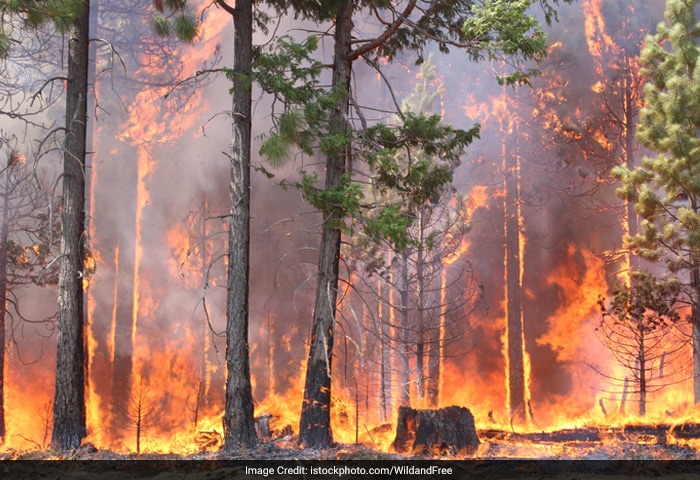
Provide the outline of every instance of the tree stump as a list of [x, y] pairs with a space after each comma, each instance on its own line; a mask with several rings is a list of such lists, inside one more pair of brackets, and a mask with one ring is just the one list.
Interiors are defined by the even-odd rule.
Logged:
[[392, 445], [395, 451], [401, 453], [410, 453], [416, 455], [435, 454], [470, 455], [475, 453], [480, 442], [477, 435], [473, 415], [468, 409], [463, 407], [452, 406], [436, 410], [418, 410], [408, 407], [399, 407], [396, 437]]

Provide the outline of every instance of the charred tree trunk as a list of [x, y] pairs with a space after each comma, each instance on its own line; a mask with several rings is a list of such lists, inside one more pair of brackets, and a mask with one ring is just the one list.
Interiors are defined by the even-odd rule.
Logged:
[[505, 230], [505, 266], [506, 288], [506, 320], [508, 380], [508, 401], [509, 417], [514, 421], [522, 422], [526, 420], [527, 405], [525, 379], [525, 360], [524, 356], [521, 272], [520, 229], [520, 199], [519, 170], [518, 159], [514, 152], [508, 152], [508, 145], [504, 144], [504, 180], [505, 194], [504, 198]]
[[227, 378], [226, 383], [224, 423], [224, 449], [230, 451], [236, 446], [252, 447], [258, 443], [255, 427], [250, 368], [248, 336], [249, 292], [250, 208], [251, 98], [249, 77], [251, 73], [252, 53], [253, 2], [249, 0], [238, 0], [233, 9], [227, 6], [234, 19], [233, 118], [233, 138], [230, 156], [230, 173], [231, 216], [228, 227], [228, 263], [226, 349]]
[[476, 430], [474, 418], [468, 408], [453, 406], [437, 410], [415, 410], [409, 407], [399, 407], [396, 431], [396, 436], [392, 446], [395, 451], [404, 453], [423, 454], [471, 454], [475, 453], [480, 443]]
[[[300, 423], [300, 442], [308, 447], [327, 447], [333, 442], [330, 421], [331, 393], [331, 366], [337, 304], [337, 294], [341, 240], [340, 224], [342, 220], [342, 212], [331, 208], [323, 212], [324, 217], [318, 265], [318, 278], [309, 353], [307, 362], [304, 395]], [[349, 92], [352, 69], [351, 53], [353, 1], [345, 0], [339, 4], [335, 20], [334, 57], [332, 80], [332, 88], [337, 91]], [[338, 187], [346, 170], [346, 165], [350, 160], [349, 148], [340, 155], [331, 155], [326, 158], [326, 170], [325, 189], [330, 190]], [[329, 134], [348, 135], [347, 114], [349, 103], [349, 97], [347, 93], [338, 96], [330, 121]]]
[[52, 439], [52, 447], [62, 450], [77, 448], [86, 434], [85, 389], [85, 362], [84, 337], [85, 333], [83, 283], [83, 269], [85, 234], [85, 172], [87, 117], [89, 28], [89, 2], [84, 2], [81, 13], [70, 27], [68, 37], [68, 74], [66, 98], [66, 125], [63, 167], [62, 235], [59, 272], [57, 357]]

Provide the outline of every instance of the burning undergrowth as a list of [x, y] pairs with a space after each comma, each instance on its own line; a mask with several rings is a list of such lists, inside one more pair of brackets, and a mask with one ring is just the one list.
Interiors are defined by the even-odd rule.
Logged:
[[[389, 459], [417, 457], [389, 452], [396, 433], [395, 418], [400, 405], [424, 409], [450, 405], [466, 406], [473, 412], [481, 444], [468, 458], [637, 459], [697, 459], [695, 439], [665, 423], [694, 424], [688, 325], [678, 324], [650, 363], [620, 362], [599, 337], [601, 309], [614, 284], [628, 279], [634, 261], [621, 239], [634, 228], [615, 194], [610, 166], [633, 158], [628, 117], [640, 106], [638, 77], [621, 67], [637, 68], [639, 42], [659, 12], [646, 11], [641, 2], [581, 0], [582, 11], [562, 8], [561, 21], [551, 33], [550, 57], [531, 90], [494, 88], [480, 69], [464, 67], [449, 56], [436, 56], [431, 69], [397, 66], [397, 92], [410, 93], [417, 82], [438, 91], [434, 106], [446, 120], [461, 126], [482, 123], [482, 137], [455, 172], [455, 189], [445, 201], [420, 212], [418, 236], [436, 243], [432, 250], [416, 247], [402, 253], [382, 245], [347, 244], [334, 361], [332, 427], [338, 446], [327, 450], [304, 449], [297, 444], [319, 220], [294, 189], [281, 188], [261, 175], [255, 176], [251, 289], [251, 357], [256, 414], [269, 413], [269, 437], [257, 448], [224, 456], [219, 450], [222, 439], [225, 261], [222, 235], [227, 210], [226, 159], [219, 154], [231, 131], [225, 117], [217, 124], [220, 99], [230, 86], [218, 80], [173, 92], [171, 70], [184, 78], [228, 54], [228, 17], [213, 9], [202, 10], [207, 29], [193, 49], [153, 42], [149, 24], [134, 16], [119, 20], [136, 48], [133, 79], [125, 80], [118, 98], [100, 104], [114, 115], [109, 122], [97, 122], [92, 182], [90, 238], [98, 265], [89, 285], [89, 347], [88, 443], [69, 458], [88, 459], [175, 458], [200, 459]], [[53, 346], [42, 340], [46, 351], [30, 367], [14, 353], [8, 364], [8, 436], [2, 458], [57, 458], [47, 447]], [[359, 77], [377, 108], [394, 101], [377, 74], [359, 70]], [[276, 174], [291, 181], [299, 163]], [[641, 379], [653, 378], [654, 390], [642, 392]], [[170, 63], [181, 50], [189, 55], [179, 64]], [[174, 110], [177, 99], [189, 106], [183, 113]], [[624, 97], [620, 110], [602, 111]], [[455, 458], [438, 450], [428, 458]], [[260, 91], [259, 110], [269, 107]]]
[[190, 454], [146, 452], [140, 454], [115, 452], [110, 450], [97, 449], [93, 444], [87, 444], [73, 452], [60, 452], [49, 450], [8, 450], [0, 454], [0, 460], [92, 460], [96, 461], [123, 460], [252, 460], [258, 461], [299, 460], [303, 461], [352, 460], [388, 461], [403, 460], [503, 460], [526, 459], [553, 460], [641, 460], [649, 461], [688, 460], [700, 460], [700, 454], [697, 449], [697, 443], [682, 440], [662, 443], [648, 439], [641, 441], [638, 437], [616, 438], [605, 438], [595, 441], [581, 441], [527, 440], [518, 439], [516, 434], [509, 439], [496, 439], [484, 440], [476, 453], [467, 457], [461, 456], [434, 454], [411, 455], [387, 452], [362, 445], [349, 444], [321, 450], [301, 448], [294, 436], [282, 437], [269, 440], [252, 449], [223, 453], [216, 448], [210, 448], [204, 451]]

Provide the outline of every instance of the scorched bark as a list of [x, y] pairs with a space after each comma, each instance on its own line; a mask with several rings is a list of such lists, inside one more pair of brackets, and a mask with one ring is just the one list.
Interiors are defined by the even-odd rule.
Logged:
[[89, 26], [89, 2], [84, 2], [81, 13], [76, 19], [69, 30], [66, 102], [66, 127], [63, 166], [62, 234], [59, 271], [57, 357], [52, 439], [52, 447], [62, 450], [77, 448], [86, 434], [85, 389], [85, 363], [84, 340], [85, 329], [83, 306], [83, 264], [85, 249], [85, 176], [88, 76]]
[[[330, 422], [331, 370], [332, 352], [334, 336], [341, 239], [340, 221], [342, 223], [342, 212], [332, 209], [325, 212], [318, 264], [318, 275], [311, 340], [306, 370], [305, 385], [300, 424], [300, 442], [308, 447], [327, 447], [333, 442]], [[353, 2], [346, 0], [339, 6], [335, 21], [335, 43], [332, 86], [349, 93], [352, 68], [351, 51]], [[347, 164], [350, 160], [349, 146], [341, 155], [329, 155], [326, 160], [326, 174], [325, 189], [331, 190], [339, 186]], [[338, 96], [330, 121], [330, 134], [348, 134], [347, 113], [349, 105], [349, 97], [346, 93]]]
[[232, 114], [233, 136], [230, 158], [230, 185], [231, 207], [228, 233], [227, 338], [226, 356], [227, 372], [224, 421], [224, 432], [225, 450], [230, 451], [236, 446], [252, 447], [258, 443], [254, 419], [254, 412], [250, 374], [248, 335], [249, 295], [250, 204], [251, 101], [250, 77], [252, 61], [252, 42], [253, 4], [251, 0], [237, 0], [234, 8], [219, 0], [218, 4], [233, 16], [234, 28], [233, 110]]

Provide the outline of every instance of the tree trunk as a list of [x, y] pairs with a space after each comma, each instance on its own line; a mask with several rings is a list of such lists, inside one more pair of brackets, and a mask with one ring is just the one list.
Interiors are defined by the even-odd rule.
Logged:
[[427, 352], [425, 347], [426, 337], [425, 314], [425, 306], [424, 249], [422, 244], [424, 240], [424, 212], [420, 208], [417, 213], [418, 233], [418, 243], [416, 263], [416, 296], [417, 318], [416, 362], [416, 385], [418, 401], [422, 403], [426, 395], [426, 383], [424, 359]]
[[66, 450], [79, 447], [86, 433], [85, 390], [85, 362], [84, 339], [85, 329], [83, 305], [83, 268], [85, 233], [85, 172], [88, 78], [89, 24], [89, 2], [85, 2], [81, 13], [71, 26], [68, 35], [68, 74], [66, 98], [66, 126], [63, 167], [62, 238], [59, 271], [57, 357], [52, 439], [52, 446], [60, 450]]
[[693, 382], [694, 400], [695, 404], [700, 403], [700, 265], [696, 265], [691, 270], [691, 316], [693, 348]]
[[[627, 80], [624, 84], [624, 120], [625, 144], [624, 149], [625, 163], [630, 170], [635, 167], [635, 156], [634, 156], [636, 141], [636, 112], [637, 108], [636, 103], [639, 100], [632, 94], [632, 87], [629, 83], [629, 75], [624, 78]], [[638, 233], [638, 219], [633, 202], [627, 202], [626, 208], [627, 212], [627, 234], [632, 237]], [[628, 248], [628, 256], [629, 274], [631, 279], [631, 273], [639, 269], [639, 257]]]
[[439, 404], [441, 364], [443, 355], [442, 346], [444, 341], [445, 303], [446, 295], [445, 291], [446, 287], [445, 282], [445, 267], [441, 265], [440, 276], [440, 305], [439, 309], [433, 309], [433, 314], [431, 315], [428, 357], [427, 396], [429, 407], [436, 408]]
[[480, 443], [476, 430], [473, 414], [467, 408], [454, 406], [436, 410], [415, 410], [409, 407], [399, 407], [396, 431], [396, 436], [392, 446], [395, 451], [402, 453], [410, 453], [424, 455], [444, 454], [455, 455], [470, 455], [476, 452]]
[[647, 383], [646, 370], [646, 355], [644, 339], [644, 332], [642, 331], [640, 336], [638, 361], [639, 365], [639, 371], [638, 375], [639, 381], [639, 415], [644, 416], [646, 412]]
[[428, 392], [430, 404], [434, 408], [438, 406], [440, 402], [442, 366], [444, 352], [447, 306], [447, 265], [441, 265], [440, 278], [440, 305], [438, 318], [434, 325], [437, 330], [434, 333], [431, 343], [431, 349], [429, 354], [430, 364], [429, 370], [430, 384]]
[[4, 387], [5, 383], [4, 372], [5, 365], [6, 325], [7, 287], [8, 278], [7, 273], [7, 243], [9, 236], [9, 214], [10, 164], [11, 160], [8, 158], [8, 166], [6, 172], [7, 176], [3, 193], [2, 222], [0, 237], [0, 445], [4, 444], [5, 434], [6, 436], [4, 405]]
[[408, 254], [405, 252], [401, 252], [401, 271], [402, 279], [400, 296], [401, 320], [399, 328], [400, 348], [399, 356], [400, 366], [400, 386], [401, 392], [399, 406], [410, 406], [411, 402], [410, 387], [410, 380], [409, 357], [408, 347], [410, 340], [408, 306], [408, 290], [409, 286], [408, 259]]
[[[111, 390], [111, 396], [113, 419], [111, 431], [113, 435], [120, 435], [123, 428], [119, 421], [120, 408], [128, 404], [132, 391], [133, 345], [135, 318], [134, 306], [135, 302], [134, 297], [135, 281], [134, 270], [136, 258], [135, 247], [128, 242], [118, 242], [116, 259], [117, 263], [114, 296], [115, 305], [113, 315], [113, 332]], [[135, 233], [136, 205], [136, 196], [134, 191], [130, 198], [124, 198], [120, 206], [127, 212], [125, 216], [133, 227]], [[125, 172], [121, 180], [136, 186], [138, 179], [134, 164], [129, 172]]]
[[233, 14], [234, 24], [233, 131], [233, 138], [230, 156], [231, 178], [230, 186], [231, 204], [231, 215], [228, 230], [227, 339], [226, 355], [227, 373], [225, 400], [224, 429], [225, 450], [230, 451], [236, 446], [252, 447], [258, 443], [255, 427], [250, 370], [248, 335], [249, 295], [250, 206], [251, 99], [250, 78], [252, 60], [252, 41], [253, 5], [251, 0], [237, 0]]
[[[306, 369], [305, 387], [300, 422], [300, 443], [308, 447], [326, 447], [331, 445], [332, 439], [330, 420], [331, 396], [331, 366], [337, 304], [337, 293], [341, 239], [340, 221], [342, 223], [342, 213], [336, 210], [330, 209], [323, 212], [324, 218], [318, 265], [318, 277], [309, 354]], [[335, 24], [334, 61], [332, 79], [332, 88], [336, 91], [340, 90], [349, 93], [352, 65], [349, 55], [351, 50], [353, 1], [345, 0], [339, 4]], [[346, 170], [346, 163], [350, 161], [348, 148], [342, 155], [327, 156], [325, 189], [333, 189], [338, 187]], [[348, 131], [347, 116], [349, 101], [348, 94], [338, 96], [329, 124], [329, 135], [344, 134]]]
[[388, 420], [391, 407], [391, 385], [390, 381], [391, 377], [390, 360], [390, 344], [391, 338], [387, 329], [390, 328], [391, 323], [387, 312], [389, 308], [388, 304], [390, 300], [386, 291], [390, 288], [385, 284], [383, 278], [378, 281], [378, 297], [379, 301], [378, 308], [379, 344], [380, 354], [380, 410], [382, 423]]
[[504, 197], [505, 231], [505, 274], [506, 278], [507, 354], [508, 404], [509, 416], [513, 421], [523, 422], [526, 418], [527, 402], [526, 397], [523, 332], [520, 235], [520, 221], [519, 168], [517, 156], [510, 151], [504, 142], [504, 181], [505, 193]]
[[[211, 354], [211, 347], [209, 339], [209, 332], [208, 325], [204, 322], [200, 322], [197, 334], [197, 341], [201, 354], [199, 369], [198, 401], [197, 408], [202, 407], [209, 407], [211, 403], [209, 394], [211, 390], [211, 377], [209, 371], [209, 361]], [[207, 240], [208, 236], [207, 219], [210, 215], [207, 197], [205, 192], [202, 199], [202, 209], [200, 221], [200, 230], [199, 235], [202, 240], [200, 253], [202, 282], [206, 281], [209, 264], [211, 260]]]

